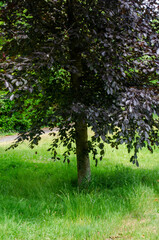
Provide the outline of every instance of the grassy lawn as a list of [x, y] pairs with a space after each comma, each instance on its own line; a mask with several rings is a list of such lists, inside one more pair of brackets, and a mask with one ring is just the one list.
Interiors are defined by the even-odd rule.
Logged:
[[92, 160], [92, 181], [90, 185], [84, 189], [79, 190], [76, 184], [76, 164], [74, 155], [70, 164], [63, 163], [62, 161], [54, 162], [51, 159], [50, 153], [46, 151], [50, 138], [45, 134], [39, 146], [32, 150], [27, 147], [27, 144], [22, 144], [16, 150], [4, 151], [9, 143], [0, 143], [0, 239], [7, 240], [13, 239], [16, 240], [51, 240], [55, 239], [60, 240], [82, 240], [89, 239], [93, 240], [100, 239], [104, 240], [113, 239], [133, 239], [138, 240], [142, 239], [151, 240], [159, 240], [159, 148], [152, 155], [145, 148], [140, 154], [139, 159], [140, 167], [133, 166], [129, 161], [130, 156], [128, 155], [124, 146], [121, 146], [118, 151], [112, 150], [109, 146], [105, 146], [106, 150], [105, 158], [96, 168]]

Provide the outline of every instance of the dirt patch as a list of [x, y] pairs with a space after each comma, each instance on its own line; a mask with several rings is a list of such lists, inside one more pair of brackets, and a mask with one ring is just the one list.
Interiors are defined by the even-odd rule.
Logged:
[[[18, 136], [18, 134], [14, 134], [16, 135], [7, 136], [9, 135], [1, 137], [0, 139], [0, 143], [13, 142], [15, 141]], [[56, 128], [52, 131], [49, 130], [49, 128], [44, 128], [42, 129], [45, 133], [43, 134], [47, 134], [52, 132], [56, 132], [59, 130]]]

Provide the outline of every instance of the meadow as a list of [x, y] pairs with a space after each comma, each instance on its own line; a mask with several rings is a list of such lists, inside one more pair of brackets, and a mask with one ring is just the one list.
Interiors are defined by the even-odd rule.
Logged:
[[[51, 158], [50, 152], [46, 151], [52, 138], [46, 134], [38, 146], [34, 149], [29, 149], [28, 144], [24, 143], [14, 150], [4, 151], [10, 143], [0, 143], [0, 240], [51, 240], [55, 239], [60, 240], [85, 240], [89, 239], [94, 240], [130, 239], [137, 240], [143, 239], [150, 240], [159, 240], [159, 149], [155, 150], [154, 154], [149, 153], [145, 148], [139, 155], [139, 168], [129, 162], [130, 156], [127, 152], [125, 146], [121, 146], [118, 151], [111, 148], [105, 144], [105, 149], [106, 153], [103, 161], [99, 162], [98, 167], [95, 167], [95, 162], [91, 160], [92, 176], [92, 182], [84, 188], [79, 189], [77, 185], [77, 177], [75, 156], [72, 154], [70, 165], [62, 161], [54, 162]], [[62, 147], [59, 152], [62, 153]]]

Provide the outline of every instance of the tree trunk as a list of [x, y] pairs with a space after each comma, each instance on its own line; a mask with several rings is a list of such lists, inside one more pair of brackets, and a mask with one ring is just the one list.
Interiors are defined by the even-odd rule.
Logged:
[[78, 180], [78, 184], [79, 186], [86, 181], [87, 182], [89, 182], [91, 177], [90, 163], [88, 149], [88, 139], [87, 128], [87, 124], [82, 120], [77, 123], [76, 124], [76, 148], [77, 164]]
[[[85, 116], [82, 115], [84, 114], [79, 114], [79, 115], [75, 121], [76, 122], [75, 126], [76, 134], [76, 149], [77, 163], [78, 181], [78, 185], [80, 185], [85, 181], [89, 181], [91, 176], [90, 163], [88, 149], [88, 141], [87, 128], [87, 124], [85, 120], [84, 122]], [[75, 100], [75, 102], [80, 102], [81, 100], [80, 87], [80, 78], [82, 74], [81, 53], [79, 39], [74, 34], [73, 36], [71, 31], [70, 34], [70, 46], [69, 44], [70, 59], [75, 71], [71, 73], [71, 82], [72, 96]], [[72, 29], [72, 25], [74, 28], [77, 23], [73, 13], [74, 13], [74, 1], [72, 0], [67, 0], [68, 10], [68, 29]]]
[[[86, 181], [87, 182], [91, 181], [90, 180], [91, 175], [90, 164], [88, 149], [88, 140], [87, 127], [87, 123], [85, 120], [85, 116], [83, 113], [79, 113], [76, 120], [75, 119], [76, 125], [75, 123], [76, 137], [76, 148], [77, 164], [78, 180], [78, 184], [79, 186]], [[76, 68], [76, 72], [71, 74], [72, 91], [72, 95], [76, 101], [80, 103], [81, 102], [80, 85], [80, 79], [82, 72], [81, 60], [81, 56], [77, 54], [75, 57], [72, 53], [72, 58], [74, 61], [74, 65]], [[75, 54], [78, 51], [74, 51]]]
[[[76, 120], [75, 128], [76, 132], [76, 150], [77, 164], [78, 180], [78, 184], [79, 186], [86, 181], [87, 182], [91, 181], [90, 180], [91, 175], [90, 164], [88, 149], [88, 142], [87, 125], [87, 121], [86, 123], [84, 114], [80, 113]], [[81, 101], [80, 88], [80, 77], [82, 72], [81, 63], [81, 58], [76, 56], [75, 64], [78, 71], [76, 73], [72, 73], [72, 91], [73, 89], [72, 96], [79, 102]]]

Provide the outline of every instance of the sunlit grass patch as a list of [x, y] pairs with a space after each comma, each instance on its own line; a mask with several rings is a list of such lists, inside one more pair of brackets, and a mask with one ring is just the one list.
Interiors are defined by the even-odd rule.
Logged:
[[[46, 151], [51, 140], [51, 136], [45, 135], [39, 145], [34, 149], [29, 149], [26, 142], [14, 150], [4, 151], [10, 145], [5, 143], [0, 143], [0, 239], [19, 239], [17, 240], [25, 239], [29, 240], [40, 239], [76, 240], [87, 239], [93, 240], [100, 239], [147, 239], [158, 240], [159, 210], [159, 152], [157, 148], [153, 155], [145, 149], [139, 154], [139, 168], [129, 162], [130, 155], [127, 152], [125, 146], [121, 146], [118, 151], [105, 146], [106, 155], [103, 161], [99, 161], [98, 167], [95, 167], [94, 161], [91, 161], [92, 174], [92, 182], [84, 188], [80, 189], [77, 186], [76, 158], [72, 154], [70, 165], [61, 161], [54, 162], [51, 158], [50, 152]], [[59, 155], [63, 152], [62, 146]]]

